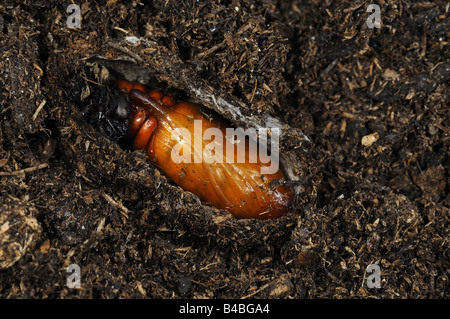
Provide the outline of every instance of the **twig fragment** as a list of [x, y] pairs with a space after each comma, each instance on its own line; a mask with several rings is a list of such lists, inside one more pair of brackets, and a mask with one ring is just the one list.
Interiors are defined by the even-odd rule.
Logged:
[[102, 197], [110, 204], [115, 207], [118, 208], [121, 213], [124, 217], [128, 219], [130, 211], [128, 208], [127, 208], [120, 202], [115, 201], [112, 197], [105, 193], [102, 193]]
[[45, 105], [46, 103], [46, 99], [44, 99], [40, 104], [36, 110], [33, 116], [32, 115], [32, 120], [35, 121], [39, 113]]
[[28, 173], [33, 172], [37, 170], [43, 169], [48, 167], [48, 165], [47, 163], [43, 163], [36, 166], [23, 169], [11, 172], [0, 172], [0, 176], [16, 176]]

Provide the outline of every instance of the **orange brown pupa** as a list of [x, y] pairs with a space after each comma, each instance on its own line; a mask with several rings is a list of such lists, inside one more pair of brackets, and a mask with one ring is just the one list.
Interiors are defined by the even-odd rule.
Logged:
[[[200, 105], [184, 101], [178, 102], [172, 98], [154, 90], [148, 90], [141, 84], [121, 80], [116, 82], [120, 90], [128, 94], [131, 105], [131, 112], [129, 124], [129, 134], [133, 139], [133, 148], [145, 150], [150, 161], [159, 168], [170, 179], [184, 189], [195, 194], [203, 201], [228, 211], [237, 218], [247, 218], [268, 219], [277, 218], [286, 213], [293, 200], [293, 192], [291, 188], [280, 184], [271, 187], [272, 181], [285, 179], [280, 169], [270, 174], [261, 174], [262, 168], [268, 165], [262, 162], [256, 150], [251, 143], [257, 143], [249, 138], [245, 146], [245, 162], [237, 161], [238, 143], [227, 138], [226, 122], [218, 118], [206, 118]], [[209, 129], [220, 130], [222, 138], [219, 143], [224, 149], [222, 161], [186, 161], [185, 153], [173, 152], [174, 148], [194, 136], [194, 143], [189, 143], [188, 148], [191, 154], [205, 154], [205, 150], [210, 143], [203, 138], [203, 133]], [[129, 112], [119, 105], [117, 113], [128, 116]], [[198, 127], [198, 123], [201, 123], [200, 142], [195, 142]], [[229, 150], [232, 150], [231, 156], [235, 159], [229, 162]], [[173, 138], [176, 128], [178, 134], [178, 138]], [[257, 158], [252, 162], [249, 158]]]

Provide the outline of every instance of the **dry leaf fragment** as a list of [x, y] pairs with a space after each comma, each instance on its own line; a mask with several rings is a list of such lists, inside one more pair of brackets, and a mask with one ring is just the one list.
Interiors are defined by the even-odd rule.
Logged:
[[377, 132], [370, 134], [363, 137], [362, 136], [361, 143], [364, 146], [369, 146], [376, 142], [379, 138], [379, 134]]

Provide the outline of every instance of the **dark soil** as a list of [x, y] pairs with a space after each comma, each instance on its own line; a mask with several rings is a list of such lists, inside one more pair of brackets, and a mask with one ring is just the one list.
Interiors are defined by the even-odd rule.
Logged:
[[[450, 271], [449, 152], [450, 8], [447, 1], [380, 1], [381, 28], [369, 28], [366, 22], [372, 12], [365, 12], [371, 1], [155, 1], [143, 4], [137, 1], [81, 1], [81, 29], [68, 28], [66, 8], [72, 1], [4, 1], [0, 6], [0, 298], [270, 298], [448, 298]], [[276, 123], [282, 125], [281, 152], [293, 186], [298, 190], [292, 210], [278, 220], [236, 220], [227, 213], [210, 206], [167, 180], [147, 159], [144, 152], [132, 151], [119, 138], [124, 128], [109, 115], [117, 97], [114, 78], [136, 81], [161, 89], [181, 99], [191, 99], [220, 114], [236, 126], [248, 127]], [[81, 271], [81, 288], [74, 289], [67, 286], [69, 264], [77, 264]], [[380, 267], [381, 288], [369, 288], [367, 267], [373, 263]]]

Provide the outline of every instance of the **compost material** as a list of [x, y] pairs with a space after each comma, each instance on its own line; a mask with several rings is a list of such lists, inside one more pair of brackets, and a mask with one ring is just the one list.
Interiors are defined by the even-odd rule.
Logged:
[[[4, 1], [0, 7], [0, 297], [10, 298], [448, 298], [450, 273], [450, 202], [449, 187], [450, 103], [449, 4], [445, 1], [378, 1], [380, 24], [371, 25], [373, 11], [366, 12], [372, 1], [171, 1], [79, 1], [80, 28], [75, 25], [69, 1]], [[295, 190], [295, 200], [288, 213], [275, 220], [239, 220], [175, 185], [150, 163], [143, 151], [133, 151], [123, 137], [127, 127], [112, 116], [111, 111], [118, 102], [117, 79], [139, 82], [177, 98], [197, 103], [239, 128], [280, 127], [280, 153], [287, 184]], [[70, 286], [68, 265], [77, 265], [80, 270], [80, 286]], [[379, 273], [366, 272], [375, 265]]]

